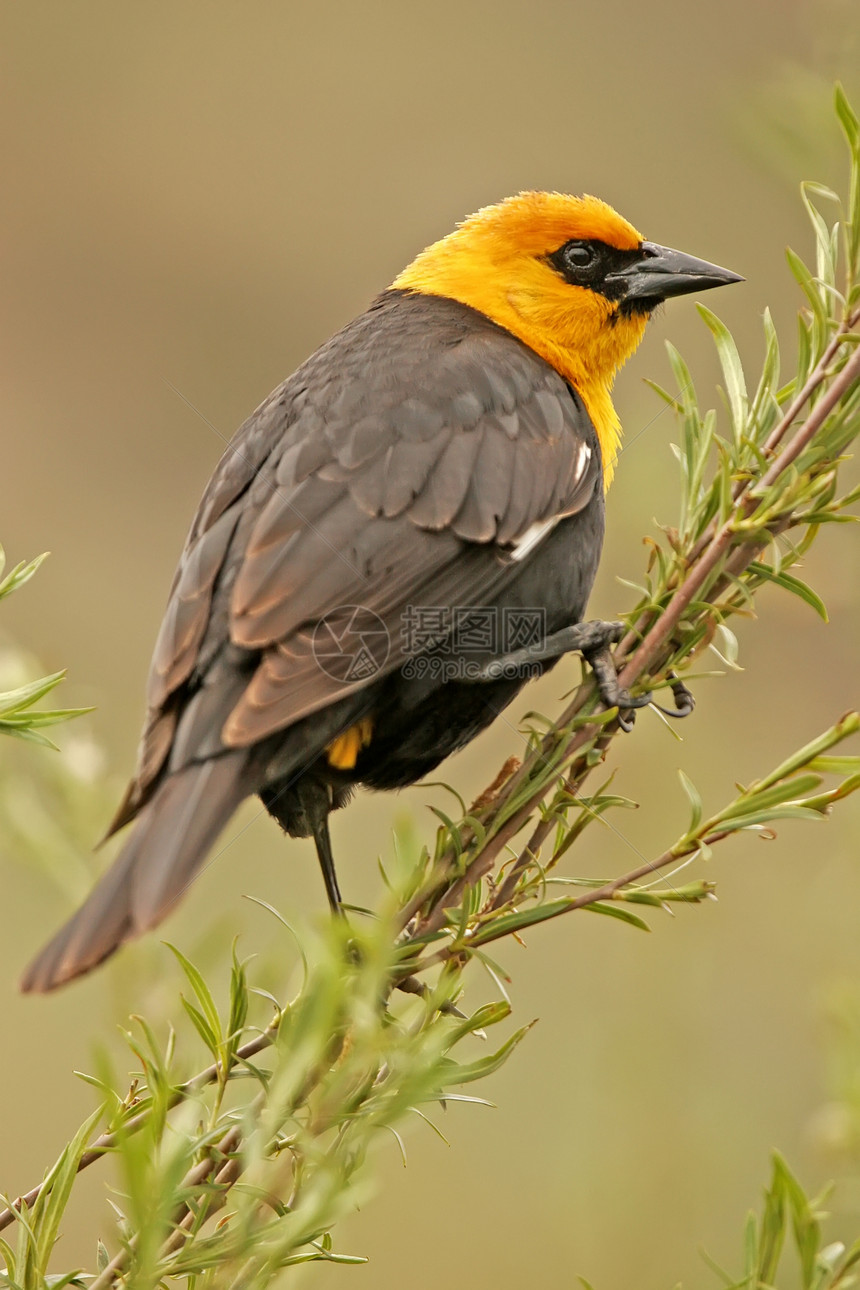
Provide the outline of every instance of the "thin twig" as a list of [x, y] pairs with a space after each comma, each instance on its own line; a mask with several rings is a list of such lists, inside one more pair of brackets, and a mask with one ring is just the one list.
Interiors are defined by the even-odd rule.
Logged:
[[[104, 1133], [82, 1154], [76, 1172], [81, 1172], [115, 1148], [122, 1139], [140, 1130], [148, 1121], [150, 1113], [148, 1108], [143, 1110], [124, 1124], [119, 1130]], [[175, 1089], [168, 1100], [168, 1109], [172, 1109], [205, 1087], [217, 1081], [219, 1077], [220, 1063], [214, 1063]], [[280, 1020], [270, 1025], [267, 1029], [236, 1051], [235, 1064], [251, 1058], [272, 1045]], [[13, 1223], [23, 1204], [30, 1210], [47, 1184], [42, 1183], [14, 1200], [10, 1207], [0, 1212], [0, 1231]]]
[[[221, 1172], [229, 1171], [229, 1167], [235, 1165], [240, 1172], [237, 1159], [229, 1159], [221, 1166], [216, 1165], [213, 1158], [216, 1154], [225, 1157], [234, 1155], [241, 1143], [241, 1135], [238, 1126], [233, 1126], [216, 1145], [209, 1150], [204, 1159], [188, 1171], [180, 1186], [184, 1189], [201, 1186], [216, 1167], [216, 1184]], [[133, 1251], [133, 1247], [128, 1246], [119, 1251], [91, 1285], [89, 1290], [109, 1290], [124, 1270]], [[193, 1213], [183, 1204], [182, 1214], [177, 1217], [173, 1232], [162, 1247], [161, 1255], [165, 1256], [180, 1248], [187, 1238], [188, 1231], [182, 1227]], [[220, 1207], [216, 1202], [220, 1199], [224, 1203], [224, 1199], [214, 1195], [210, 1208], [213, 1212]]]
[[[579, 896], [568, 901], [560, 902], [557, 910], [547, 916], [547, 920], [601, 902], [612, 900], [621, 889], [657, 871], [696, 853], [703, 846], [712, 846], [730, 835], [731, 830], [720, 830], [690, 844], [688, 849], [677, 850], [673, 848], [665, 851], [656, 859], [645, 863], [597, 888], [590, 889]], [[416, 963], [409, 964], [413, 972], [424, 971], [469, 950], [469, 944], [444, 947]], [[487, 935], [475, 940], [476, 946], [490, 943], [498, 937]], [[507, 934], [504, 930], [499, 932], [499, 937]]]

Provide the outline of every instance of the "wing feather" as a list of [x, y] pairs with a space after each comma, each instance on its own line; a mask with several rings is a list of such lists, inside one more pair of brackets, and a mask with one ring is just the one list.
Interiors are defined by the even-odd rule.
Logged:
[[536, 545], [561, 517], [584, 507], [600, 486], [599, 449], [583, 404], [543, 360], [490, 321], [453, 301], [390, 292], [307, 361], [241, 428], [211, 481], [189, 535], [156, 648], [150, 684], [150, 710], [136, 775], [118, 819], [129, 819], [149, 798], [169, 762], [170, 772], [231, 747], [249, 746], [362, 688], [328, 676], [314, 657], [314, 624], [338, 606], [361, 604], [378, 616], [390, 638], [386, 672], [401, 664], [400, 622], [406, 606], [486, 604], [518, 567], [513, 555], [530, 558], [523, 536]]
[[516, 446], [501, 427], [489, 420], [484, 427], [483, 439], [470, 476], [467, 496], [452, 525], [459, 536], [470, 541], [484, 543], [496, 538], [500, 522], [508, 507], [512, 485]]
[[456, 430], [448, 442], [423, 488], [408, 511], [412, 523], [421, 529], [440, 530], [450, 526], [465, 497], [483, 436], [483, 427]]

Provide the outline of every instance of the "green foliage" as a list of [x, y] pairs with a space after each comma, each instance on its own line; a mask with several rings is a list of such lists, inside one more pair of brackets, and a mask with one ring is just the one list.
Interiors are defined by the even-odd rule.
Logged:
[[[20, 757], [18, 746], [0, 738], [0, 826], [4, 856], [44, 870], [69, 899], [79, 900], [92, 881], [93, 867], [88, 855], [114, 800], [116, 786], [105, 781], [102, 753], [89, 734], [78, 729], [66, 736], [58, 756], [46, 761]], [[39, 710], [34, 706], [64, 679], [64, 671], [32, 680], [39, 664], [5, 642], [0, 653], [0, 733], [57, 750], [43, 732], [45, 728], [81, 715], [92, 709]], [[31, 561], [20, 563], [0, 581], [0, 601], [25, 584], [45, 560], [45, 554]], [[0, 547], [0, 576], [6, 560]]]
[[790, 1274], [788, 1251], [793, 1246], [794, 1261], [802, 1290], [847, 1290], [860, 1284], [860, 1240], [847, 1249], [842, 1242], [826, 1242], [821, 1225], [827, 1216], [821, 1209], [827, 1193], [810, 1199], [781, 1156], [773, 1153], [771, 1185], [765, 1190], [761, 1216], [749, 1213], [744, 1231], [744, 1273], [738, 1277], [731, 1275], [705, 1253], [703, 1257], [726, 1290], [771, 1290], [778, 1285], [777, 1278]]
[[[0, 1230], [16, 1226], [15, 1244], [0, 1242], [8, 1290], [33, 1290], [75, 1282], [103, 1290], [121, 1280], [135, 1290], [183, 1279], [191, 1290], [232, 1286], [263, 1290], [287, 1267], [310, 1261], [361, 1262], [334, 1250], [331, 1227], [364, 1194], [368, 1153], [393, 1143], [405, 1158], [401, 1127], [416, 1116], [433, 1128], [434, 1109], [454, 1100], [481, 1101], [456, 1091], [497, 1071], [528, 1029], [508, 1034], [493, 1051], [480, 1052], [487, 1030], [508, 1020], [507, 975], [485, 947], [582, 909], [643, 929], [642, 912], [697, 905], [713, 895], [713, 883], [697, 876], [676, 887], [673, 875], [740, 833], [772, 836], [774, 824], [818, 822], [860, 787], [859, 714], [852, 711], [714, 811], [686, 776], [681, 776], [691, 815], [684, 834], [637, 870], [610, 878], [559, 875], [556, 867], [575, 853], [589, 827], [631, 804], [608, 780], [590, 784], [620, 728], [617, 710], [602, 710], [592, 681], [585, 681], [557, 722], [533, 714], [525, 763], [507, 764], [479, 800], [452, 819], [443, 812], [432, 847], [403, 832], [385, 877], [385, 906], [368, 921], [337, 920], [316, 944], [304, 948], [304, 978], [290, 1001], [254, 988], [234, 945], [228, 997], [222, 1004], [197, 967], [173, 950], [187, 986], [175, 1032], [134, 1017], [126, 1038], [135, 1068], [128, 1087], [105, 1064], [89, 1079], [100, 1103], [38, 1188], [0, 1213]], [[758, 381], [747, 380], [730, 333], [711, 311], [701, 310], [722, 364], [728, 430], [715, 411], [701, 412], [684, 359], [669, 351], [679, 395], [665, 395], [679, 416], [682, 499], [678, 525], [651, 542], [648, 569], [616, 655], [624, 685], [683, 697], [678, 677], [708, 647], [735, 666], [738, 646], [728, 621], [750, 613], [763, 585], [797, 597], [825, 617], [823, 602], [793, 573], [824, 523], [847, 521], [855, 494], [839, 491], [840, 464], [860, 429], [860, 127], [841, 91], [836, 106], [853, 161], [848, 209], [818, 184], [802, 189], [817, 245], [814, 270], [790, 252], [789, 265], [803, 295], [797, 372], [780, 387], [780, 345], [769, 315], [764, 316], [765, 356]], [[844, 1290], [855, 1283], [860, 1250], [824, 1243], [819, 1200], [810, 1200], [778, 1156], [761, 1216], [746, 1223], [743, 1274], [733, 1277], [708, 1260], [724, 1286], [760, 1290], [775, 1286], [793, 1246], [805, 1290]], [[93, 1240], [93, 1272], [49, 1273], [51, 1254], [76, 1175], [110, 1153], [121, 1177], [117, 1225], [108, 1247]], [[475, 960], [488, 971], [503, 999], [464, 1014], [464, 988]], [[190, 1051], [209, 1063], [189, 1079]], [[824, 202], [838, 216], [830, 226], [819, 209]]]
[[[44, 728], [83, 714], [92, 709], [62, 709], [34, 711], [32, 706], [52, 691], [64, 679], [65, 671], [61, 671], [21, 685], [0, 695], [0, 733], [55, 748], [54, 744], [41, 732]], [[47, 557], [45, 553], [28, 562], [20, 562], [4, 578], [5, 554], [0, 546], [0, 601], [27, 583]]]
[[228, 1002], [222, 1015], [200, 973], [185, 957], [177, 955], [200, 1006], [187, 1009], [195, 1034], [214, 1061], [196, 1079], [182, 1082], [176, 1077], [176, 1046], [171, 1032], [162, 1044], [141, 1018], [126, 1037], [138, 1067], [129, 1094], [120, 1097], [109, 1071], [92, 1080], [105, 1101], [49, 1173], [32, 1207], [18, 1211], [19, 1248], [3, 1247], [9, 1286], [40, 1287], [74, 1176], [96, 1121], [104, 1116], [108, 1130], [94, 1150], [116, 1155], [121, 1179], [120, 1250], [134, 1263], [134, 1286], [155, 1285], [164, 1275], [192, 1278], [217, 1269], [221, 1283], [264, 1287], [281, 1268], [310, 1260], [363, 1261], [334, 1251], [328, 1229], [356, 1200], [357, 1179], [371, 1145], [392, 1135], [403, 1150], [396, 1126], [417, 1112], [423, 1119], [441, 1103], [465, 1098], [457, 1090], [492, 1073], [503, 1063], [528, 1028], [511, 1033], [496, 1050], [476, 1056], [473, 1038], [508, 1018], [509, 1004], [493, 1002], [465, 1018], [451, 1003], [459, 988], [459, 973], [448, 973], [428, 995], [391, 994], [395, 949], [390, 924], [381, 919], [358, 931], [336, 922], [318, 946], [302, 990], [262, 1026], [256, 1024], [261, 1008], [235, 958]]

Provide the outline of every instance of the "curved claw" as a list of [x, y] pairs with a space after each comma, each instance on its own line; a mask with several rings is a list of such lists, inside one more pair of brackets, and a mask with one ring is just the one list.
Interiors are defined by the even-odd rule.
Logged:
[[[607, 708], [617, 707], [619, 711], [618, 723], [625, 732], [633, 728], [629, 714], [641, 707], [647, 706], [653, 700], [650, 691], [634, 698], [627, 690], [620, 687], [615, 662], [608, 646], [605, 642], [599, 646], [584, 652], [594, 674], [601, 700]], [[604, 628], [610, 627], [615, 633], [623, 624], [600, 624]]]
[[633, 698], [627, 690], [621, 690], [616, 698], [616, 702], [619, 709], [618, 722], [620, 729], [626, 733], [630, 733], [634, 727], [636, 710], [649, 705], [652, 701], [652, 692], [648, 691], [642, 695]]
[[650, 690], [639, 696], [633, 697], [627, 690], [621, 690], [616, 698], [616, 702], [619, 707], [624, 710], [630, 710], [645, 707], [652, 703], [653, 699], [653, 694]]
[[692, 693], [674, 674], [670, 672], [670, 687], [672, 691], [675, 705], [674, 711], [657, 704], [653, 705], [666, 716], [675, 719], [679, 719], [691, 715], [695, 708], [695, 699]]

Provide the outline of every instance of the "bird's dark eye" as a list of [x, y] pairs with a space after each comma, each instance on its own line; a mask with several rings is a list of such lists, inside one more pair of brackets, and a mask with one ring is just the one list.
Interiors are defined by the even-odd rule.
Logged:
[[546, 258], [548, 263], [569, 285], [605, 293], [606, 276], [614, 271], [619, 258], [626, 264], [631, 254], [640, 255], [639, 249], [633, 253], [619, 250], [597, 239], [570, 239]]
[[571, 241], [563, 247], [562, 254], [565, 265], [568, 269], [580, 270], [586, 269], [593, 265], [597, 257], [594, 247], [587, 242], [579, 241]]

